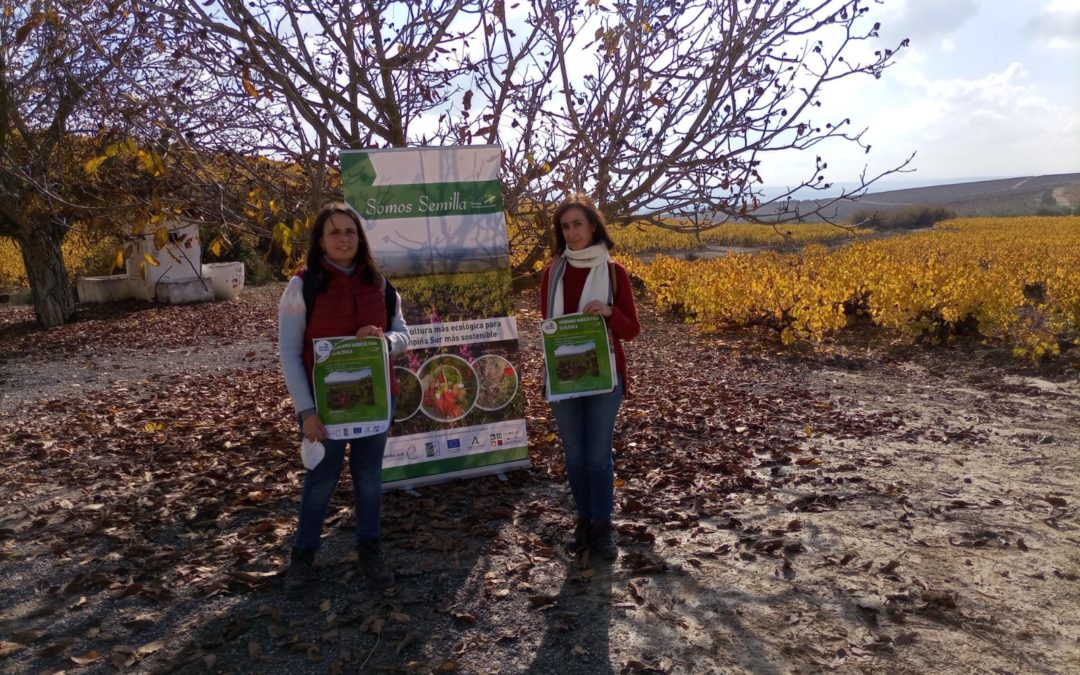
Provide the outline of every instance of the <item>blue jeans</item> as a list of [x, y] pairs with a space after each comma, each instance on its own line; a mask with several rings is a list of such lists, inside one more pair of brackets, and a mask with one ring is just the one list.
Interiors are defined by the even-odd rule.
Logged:
[[575, 503], [578, 517], [598, 522], [610, 521], [613, 513], [614, 478], [612, 446], [615, 421], [623, 395], [623, 386], [620, 382], [612, 393], [576, 398], [550, 403], [557, 422], [564, 449], [567, 476]]
[[294, 549], [317, 549], [320, 544], [322, 526], [331, 500], [342, 471], [346, 444], [350, 445], [350, 455], [349, 464], [353, 487], [356, 524], [356, 538], [358, 542], [372, 541], [379, 538], [382, 501], [382, 465], [387, 436], [386, 432], [376, 435], [352, 440], [322, 440], [326, 455], [314, 469], [306, 470], [300, 507], [298, 531], [294, 543]]

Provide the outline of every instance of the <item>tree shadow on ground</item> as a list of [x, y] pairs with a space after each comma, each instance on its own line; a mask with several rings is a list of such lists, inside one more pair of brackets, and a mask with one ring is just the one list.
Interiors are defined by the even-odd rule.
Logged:
[[544, 607], [546, 629], [532, 661], [524, 672], [537, 675], [548, 673], [612, 673], [610, 654], [610, 626], [612, 607], [612, 568], [610, 563], [590, 563], [586, 553], [583, 559], [570, 559], [565, 566], [565, 580], [558, 594], [537, 599]]

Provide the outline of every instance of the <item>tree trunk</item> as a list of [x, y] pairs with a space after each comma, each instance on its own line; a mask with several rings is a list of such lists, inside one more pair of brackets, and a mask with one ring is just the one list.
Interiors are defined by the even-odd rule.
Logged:
[[30, 231], [20, 238], [20, 244], [34, 302], [35, 315], [39, 324], [45, 327], [53, 327], [65, 324], [72, 319], [75, 313], [75, 300], [63, 260], [62, 244], [65, 226], [51, 223], [39, 223], [30, 227]]

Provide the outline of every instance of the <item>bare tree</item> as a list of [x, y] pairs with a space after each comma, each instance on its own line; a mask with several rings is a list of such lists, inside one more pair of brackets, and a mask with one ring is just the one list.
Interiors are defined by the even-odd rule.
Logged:
[[[505, 204], [528, 251], [517, 271], [527, 274], [545, 254], [550, 205], [568, 191], [588, 191], [615, 225], [645, 220], [667, 228], [697, 232], [731, 219], [780, 223], [808, 216], [791, 197], [798, 190], [828, 188], [826, 151], [839, 142], [868, 148], [850, 119], [822, 119], [820, 102], [832, 83], [852, 77], [880, 77], [906, 43], [867, 50], [879, 35], [867, 2], [860, 0], [773, 1], [753, 0], [629, 0], [612, 4], [591, 0], [527, 0], [507, 6], [504, 0], [425, 0], [420, 2], [301, 0], [198, 1], [158, 0], [157, 7], [176, 22], [172, 37], [184, 42], [184, 57], [203, 72], [222, 99], [243, 110], [250, 134], [238, 130], [232, 142], [239, 155], [266, 154], [299, 169], [310, 186], [308, 207], [341, 188], [335, 182], [338, 149], [385, 146], [499, 143], [504, 149]], [[802, 150], [808, 158], [806, 179], [767, 201], [760, 190], [770, 156]], [[857, 197], [880, 176], [865, 176], [843, 198]], [[831, 200], [822, 200], [810, 209], [825, 214]]]
[[[271, 158], [293, 178], [300, 174], [310, 187], [303, 201], [287, 205], [289, 210], [313, 209], [319, 201], [339, 192], [338, 154], [341, 149], [426, 143], [438, 126], [438, 115], [456, 104], [468, 106], [469, 93], [461, 86], [462, 76], [479, 67], [476, 57], [485, 28], [484, 12], [492, 12], [491, 0], [441, 0], [416, 3], [367, 0], [360, 2], [273, 0], [198, 2], [194, 0], [161, 0], [150, 5], [172, 20], [171, 38], [183, 46], [183, 59], [206, 78], [200, 83], [241, 114], [249, 135], [237, 134], [225, 142], [208, 127], [196, 142], [205, 147], [230, 147], [241, 155], [260, 155]], [[264, 187], [271, 192], [276, 184], [271, 178]]]
[[[74, 298], [64, 266], [61, 243], [75, 223], [93, 224], [121, 211], [125, 205], [116, 194], [134, 194], [130, 168], [142, 164], [145, 177], [159, 173], [159, 160], [129, 140], [126, 130], [138, 106], [117, 87], [124, 67], [144, 61], [154, 47], [141, 15], [122, 2], [103, 3], [75, 0], [39, 0], [11, 5], [0, 16], [0, 234], [19, 241], [34, 298], [35, 313], [39, 323], [51, 327], [68, 321], [75, 312]], [[103, 152], [116, 158], [110, 171], [85, 171], [86, 163]]]
[[[552, 179], [594, 193], [603, 212], [616, 223], [646, 219], [666, 228], [682, 229], [679, 219], [708, 211], [716, 224], [728, 219], [787, 221], [802, 215], [784, 208], [793, 192], [802, 188], [821, 189], [827, 186], [823, 153], [833, 140], [862, 145], [862, 132], [853, 129], [851, 119], [820, 119], [821, 97], [830, 83], [856, 76], [880, 76], [906, 42], [889, 49], [878, 49], [863, 63], [852, 58], [853, 47], [877, 37], [878, 25], [870, 19], [866, 1], [771, 2], [726, 0], [654, 1], [635, 0], [608, 8], [592, 2], [569, 22], [548, 14], [559, 63], [558, 102], [544, 110], [550, 133], [578, 150], [551, 170]], [[763, 209], [760, 186], [770, 157], [784, 151], [803, 151], [816, 148], [803, 181], [767, 203], [775, 208]], [[856, 195], [874, 180], [864, 176]], [[592, 62], [588, 69], [581, 66], [582, 57]]]

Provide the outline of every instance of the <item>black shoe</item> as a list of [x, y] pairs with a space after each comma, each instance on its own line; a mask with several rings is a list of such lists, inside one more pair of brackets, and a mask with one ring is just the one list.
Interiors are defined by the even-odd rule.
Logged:
[[287, 596], [295, 597], [303, 593], [315, 577], [315, 570], [313, 565], [316, 551], [315, 549], [293, 549], [289, 566], [285, 574], [283, 589]]
[[357, 546], [358, 562], [358, 570], [368, 581], [375, 588], [383, 589], [393, 585], [395, 581], [395, 576], [393, 572], [386, 564], [382, 552], [380, 543], [377, 539], [372, 541], [358, 542]]
[[614, 541], [614, 530], [611, 521], [593, 521], [590, 526], [589, 533], [589, 548], [592, 555], [606, 561], [611, 561], [616, 559], [618, 555], [618, 551]]
[[564, 546], [567, 553], [573, 556], [577, 556], [586, 550], [589, 546], [590, 522], [588, 518], [578, 517], [574, 529], [572, 539]]

